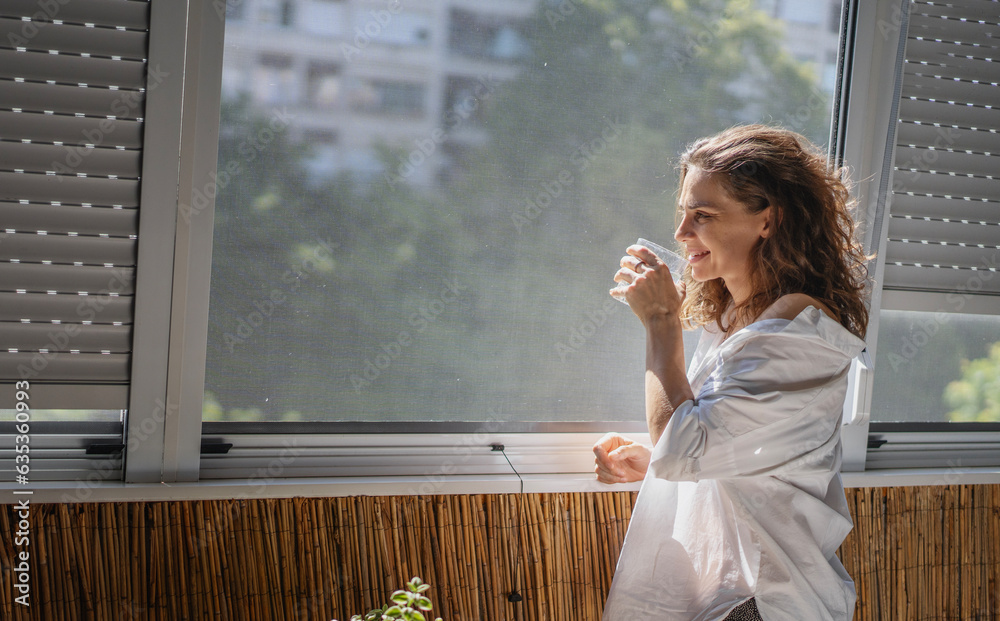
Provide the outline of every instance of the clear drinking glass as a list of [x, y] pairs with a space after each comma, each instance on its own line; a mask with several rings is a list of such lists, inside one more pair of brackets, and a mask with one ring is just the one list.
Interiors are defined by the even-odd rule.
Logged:
[[[679, 282], [683, 275], [684, 270], [688, 262], [683, 257], [672, 251], [660, 245], [640, 237], [635, 244], [643, 246], [652, 251], [668, 268], [675, 282]], [[622, 292], [628, 283], [618, 283], [614, 290]], [[612, 295], [617, 299], [623, 303], [628, 305], [623, 293], [618, 295]]]

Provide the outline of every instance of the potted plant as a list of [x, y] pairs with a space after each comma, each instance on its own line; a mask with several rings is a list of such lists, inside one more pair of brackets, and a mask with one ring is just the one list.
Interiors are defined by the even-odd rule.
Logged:
[[[380, 608], [374, 609], [363, 615], [353, 615], [350, 621], [375, 621], [392, 620], [415, 621], [428, 621], [424, 613], [432, 610], [432, 601], [422, 594], [429, 589], [430, 585], [424, 584], [419, 577], [413, 577], [407, 584], [405, 590], [397, 590], [391, 596], [389, 602]], [[433, 621], [442, 621], [439, 617]]]

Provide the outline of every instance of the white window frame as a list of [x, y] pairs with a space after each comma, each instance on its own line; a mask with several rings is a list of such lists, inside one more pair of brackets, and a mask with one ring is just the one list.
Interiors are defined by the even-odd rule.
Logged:
[[[857, 11], [854, 45], [847, 53], [855, 58], [850, 71], [843, 74], [847, 84], [841, 96], [848, 114], [840, 119], [842, 151], [838, 154], [852, 169], [852, 177], [860, 183], [858, 191], [859, 204], [863, 207], [864, 246], [867, 253], [877, 255], [871, 267], [875, 283], [884, 282], [893, 176], [898, 112], [904, 69], [904, 56], [911, 4], [909, 0], [880, 0], [870, 3], [853, 0], [851, 10]], [[863, 391], [852, 394], [859, 407], [855, 415], [861, 424], [844, 427], [845, 471], [862, 470], [872, 475], [884, 472], [915, 475], [920, 464], [934, 464], [925, 471], [924, 484], [941, 484], [958, 474], [970, 472], [999, 472], [995, 455], [1000, 455], [1000, 424], [957, 423], [939, 424], [877, 423], [878, 431], [871, 429], [870, 418], [872, 395], [878, 370], [874, 367], [865, 379]], [[871, 316], [866, 337], [870, 359], [874, 362], [879, 342], [880, 310], [934, 311], [942, 306], [928, 307], [932, 300], [943, 300], [947, 295], [884, 290], [877, 284], [872, 293], [870, 305]], [[997, 315], [996, 300], [983, 296], [969, 296], [963, 313]], [[878, 450], [883, 443], [888, 443], [888, 449]], [[859, 462], [867, 467], [856, 468]]]
[[151, 3], [148, 65], [167, 73], [162, 86], [148, 93], [145, 142], [147, 148], [143, 168], [137, 278], [144, 285], [137, 287], [132, 386], [126, 431], [125, 482], [134, 483], [197, 481], [200, 455], [201, 415], [208, 322], [208, 308], [214, 208], [214, 178], [217, 156], [224, 26], [224, 4], [210, 0], [194, 0], [184, 3]]
[[[265, 433], [203, 438], [209, 442], [240, 441], [234, 450], [240, 466], [215, 473], [238, 478], [206, 478], [202, 470], [202, 404], [207, 344], [214, 185], [218, 139], [224, 28], [221, 0], [187, 0], [181, 3], [152, 3], [149, 66], [176, 76], [148, 93], [136, 301], [133, 379], [126, 432], [125, 481], [39, 482], [35, 501], [145, 500], [385, 494], [491, 493], [636, 490], [639, 484], [607, 486], [594, 481], [590, 446], [610, 428], [641, 437], [646, 424], [523, 424], [513, 431], [488, 423], [471, 423], [455, 428], [415, 427], [419, 434], [399, 433], [398, 424], [368, 424], [369, 433], [315, 433], [318, 428], [274, 438]], [[879, 254], [872, 269], [877, 280], [884, 269], [881, 257], [887, 219], [882, 217], [891, 193], [891, 169], [881, 165], [887, 158], [891, 163], [907, 0], [847, 1], [846, 22], [850, 25], [836, 137], [837, 156], [851, 166], [863, 215], [864, 247]], [[845, 483], [850, 486], [976, 483], [1000, 483], [1000, 467], [861, 472], [868, 445], [872, 378], [882, 294], [877, 288], [872, 292], [867, 357], [858, 360], [853, 370], [844, 426]], [[392, 467], [393, 472], [366, 477], [371, 461]], [[292, 453], [309, 457], [316, 466], [290, 467]], [[339, 476], [317, 477], [327, 459]]]
[[[885, 261], [881, 250], [887, 227], [886, 215], [892, 187], [892, 169], [882, 164], [893, 159], [896, 120], [902, 74], [902, 60], [905, 47], [908, 0], [880, 0], [873, 2], [845, 1], [842, 46], [839, 113], [834, 122], [839, 135], [833, 141], [837, 162], [850, 168], [852, 179], [856, 180], [855, 195], [859, 208], [858, 221], [866, 254], [876, 253], [875, 263], [868, 266], [875, 281], [880, 283]], [[867, 454], [871, 400], [874, 383], [874, 363], [878, 331], [878, 311], [881, 301], [881, 289], [876, 286], [870, 294], [870, 317], [866, 337], [867, 349], [862, 360], [856, 361], [852, 373], [842, 438], [844, 450], [844, 471], [863, 471]]]

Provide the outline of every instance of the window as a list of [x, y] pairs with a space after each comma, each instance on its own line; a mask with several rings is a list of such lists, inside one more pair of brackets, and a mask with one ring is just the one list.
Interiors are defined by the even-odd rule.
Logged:
[[997, 381], [1000, 376], [1000, 320], [998, 316], [961, 314], [949, 309], [936, 312], [898, 311], [885, 310], [881, 311], [878, 357], [875, 363], [877, 380], [872, 406], [874, 422], [1000, 422], [1000, 404]]
[[[30, 45], [0, 46], [8, 56], [39, 54], [36, 64], [0, 63], [0, 175], [8, 191], [29, 188], [32, 175], [64, 174], [59, 197], [21, 196], [0, 203], [5, 225], [0, 244], [1, 350], [0, 435], [9, 436], [18, 343], [39, 347], [28, 297], [63, 302], [77, 294], [16, 273], [55, 266], [135, 269], [138, 290], [109, 295], [101, 319], [87, 328], [99, 362], [130, 356], [119, 376], [39, 383], [36, 431], [50, 443], [40, 477], [157, 482], [247, 476], [278, 462], [277, 476], [447, 475], [444, 446], [466, 471], [517, 481], [506, 458], [522, 473], [587, 472], [592, 434], [612, 427], [641, 429], [641, 332], [605, 293], [623, 247], [641, 235], [669, 243], [675, 172], [669, 158], [693, 138], [734, 123], [764, 120], [802, 131], [856, 169], [867, 247], [876, 254], [872, 329], [873, 381], [859, 363], [845, 429], [845, 463], [871, 468], [947, 465], [995, 465], [1000, 432], [994, 415], [997, 319], [995, 155], [995, 3], [964, 6], [888, 2], [829, 2], [816, 15], [844, 15], [843, 42], [808, 20], [776, 19], [788, 2], [677, 4], [649, 10], [635, 3], [499, 2], [407, 17], [402, 12], [360, 44], [350, 31], [371, 6], [360, 0], [294, 3], [247, 2], [223, 31], [214, 8], [184, 13], [161, 3], [125, 2], [112, 28], [91, 28], [136, 51], [49, 54], [79, 38], [55, 36], [96, 20], [81, 6], [44, 19]], [[114, 144], [76, 144], [88, 153], [87, 177], [51, 170], [49, 153], [110, 118], [99, 109], [77, 109], [116, 91], [143, 93], [144, 107], [114, 117]], [[52, 70], [61, 59], [106, 77], [78, 87], [79, 73], [20, 75], [29, 65]], [[837, 84], [789, 59], [842, 57]], [[58, 245], [89, 251], [106, 240], [114, 258], [45, 258]], [[129, 189], [134, 201], [84, 198], [95, 187]], [[18, 37], [27, 22], [13, 9], [0, 9], [0, 25]], [[48, 91], [28, 107], [21, 86]], [[480, 445], [482, 438], [506, 440], [505, 454]], [[127, 80], [174, 76], [151, 88]], [[262, 38], [259, 28], [285, 20], [286, 26]], [[66, 359], [86, 353], [71, 346]]]
[[406, 117], [414, 117], [419, 116], [423, 113], [425, 106], [425, 86], [415, 83], [391, 80], [367, 79], [356, 79], [352, 81], [349, 93], [351, 107], [354, 111], [372, 114], [395, 115]]
[[225, 17], [226, 21], [232, 23], [244, 19], [246, 2], [241, 2], [237, 3], [233, 2], [225, 2]]
[[352, 30], [357, 38], [353, 43], [360, 49], [370, 43], [377, 46], [388, 46], [418, 48], [425, 48], [430, 44], [434, 18], [431, 14], [407, 10], [406, 3], [390, 3], [387, 8], [376, 11], [355, 11]]
[[[500, 418], [510, 430], [549, 425], [642, 423], [641, 334], [625, 307], [606, 295], [623, 249], [641, 235], [671, 243], [676, 175], [672, 159], [694, 137], [739, 122], [764, 120], [783, 123], [825, 145], [830, 134], [832, 95], [790, 58], [801, 52], [814, 54], [814, 44], [783, 48], [782, 29], [796, 32], [797, 24], [769, 24], [750, 4], [734, 2], [723, 8], [656, 9], [624, 2], [609, 8], [543, 3], [511, 3], [452, 11], [428, 26], [447, 34], [452, 55], [422, 57], [403, 52], [383, 56], [370, 47], [337, 70], [310, 69], [310, 82], [343, 80], [348, 114], [327, 114], [317, 102], [294, 114], [254, 156], [217, 198], [206, 389], [211, 420], [297, 424], [482, 423]], [[261, 100], [246, 108], [223, 111], [219, 167], [248, 159], [231, 141], [250, 141], [279, 117], [280, 108]], [[301, 162], [296, 132], [307, 138], [324, 126], [338, 133], [325, 174]], [[273, 42], [242, 40], [226, 50], [237, 55]], [[307, 52], [291, 40], [281, 54], [297, 60]], [[719, 36], [734, 27], [740, 36]]]
[[253, 73], [254, 77], [252, 85], [253, 99], [265, 105], [274, 105], [294, 103], [298, 101], [297, 86], [297, 81], [292, 57], [287, 55], [266, 53], [260, 56]]
[[309, 103], [318, 108], [332, 108], [338, 106], [340, 99], [340, 75], [339, 65], [311, 62], [308, 69], [307, 83]]
[[328, 0], [305, 0], [298, 3], [296, 9], [296, 16], [297, 20], [296, 29], [301, 32], [327, 37], [338, 37], [350, 31], [346, 18], [345, 3]]
[[1000, 278], [996, 270], [1000, 262], [1000, 193], [995, 186], [1000, 144], [995, 108], [1000, 101], [997, 91], [990, 31], [1000, 32], [1000, 26], [983, 20], [974, 8], [943, 7], [915, 1], [910, 13], [895, 151], [892, 202], [888, 211], [882, 310], [873, 415], [874, 421], [945, 422], [1000, 422], [1000, 411], [990, 405], [994, 389], [983, 377], [1000, 371], [991, 350], [1000, 339]]
[[519, 32], [520, 28], [519, 19], [515, 17], [494, 15], [486, 12], [454, 9], [450, 13], [449, 48], [452, 52], [472, 57], [496, 60], [514, 60], [530, 54], [530, 45]]
[[883, 186], [888, 204], [873, 217], [881, 257], [876, 273], [881, 288], [877, 293], [875, 382], [872, 400], [872, 447], [868, 456], [868, 468], [946, 466], [953, 468], [997, 465], [1000, 413], [995, 406], [1000, 318], [1000, 279], [996, 278], [1000, 240], [995, 173], [998, 147], [996, 108], [1000, 101], [995, 81], [996, 36], [1000, 31], [994, 4], [956, 3], [948, 6], [914, 0], [889, 20], [905, 35], [905, 55], [896, 74], [898, 108], [884, 163], [891, 170], [892, 186]]
[[487, 107], [492, 86], [486, 80], [460, 76], [447, 76], [444, 111], [441, 117], [441, 126], [445, 129], [452, 130], [459, 125], [480, 123], [488, 117]]
[[290, 0], [257, 0], [255, 3], [256, 13], [254, 18], [258, 24], [275, 26], [288, 27], [294, 25], [295, 11], [295, 3]]

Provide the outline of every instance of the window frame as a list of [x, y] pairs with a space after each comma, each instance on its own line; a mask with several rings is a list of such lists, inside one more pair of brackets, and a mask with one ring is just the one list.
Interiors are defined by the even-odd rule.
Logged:
[[[442, 454], [469, 449], [472, 437], [477, 451], [496, 453], [476, 466], [443, 466], [456, 476], [479, 476], [505, 462], [511, 471], [500, 478], [516, 475], [517, 456], [512, 463], [509, 456], [520, 446], [546, 445], [564, 456], [578, 452], [588, 456], [593, 442], [608, 431], [645, 435], [644, 421], [629, 423], [469, 423], [202, 423], [201, 408], [207, 340], [208, 286], [193, 274], [182, 272], [174, 280], [174, 296], [185, 296], [188, 305], [173, 309], [173, 321], [200, 331], [183, 342], [171, 340], [168, 356], [184, 360], [187, 368], [200, 361], [201, 373], [188, 372], [182, 379], [168, 372], [168, 398], [161, 399], [176, 416], [166, 416], [161, 480], [197, 480], [203, 460], [190, 432], [198, 428], [205, 444], [235, 444], [237, 453], [241, 442], [259, 443], [261, 438], [274, 437], [283, 442], [302, 442], [329, 434], [325, 448], [331, 465], [337, 462], [342, 437], [347, 436], [351, 445], [390, 446], [396, 453], [385, 458], [400, 474], [414, 471], [413, 454]], [[895, 130], [909, 10], [909, 0], [879, 0], [875, 3], [846, 0], [843, 9], [839, 93], [831, 137], [836, 161], [850, 165], [852, 178], [865, 181], [856, 185], [856, 197], [862, 208], [859, 224], [867, 253], [875, 255], [872, 273], [877, 283], [884, 271], [884, 248], [892, 183]], [[200, 59], [196, 68], [201, 76], [216, 75], [215, 84], [201, 77], [195, 100], [184, 102], [185, 123], [205, 125], [196, 154], [215, 153], [215, 145], [204, 138], [211, 133], [217, 143], [224, 18], [208, 9], [208, 3], [191, 0], [190, 32], [202, 31], [201, 40], [188, 39], [186, 54]], [[842, 433], [846, 471], [863, 471], [870, 446], [870, 410], [878, 329], [878, 313], [884, 295], [878, 286], [871, 293], [867, 356], [853, 365]], [[195, 254], [211, 257], [211, 234], [195, 239], [179, 235], [174, 270], [193, 265], [176, 259], [185, 244]], [[273, 462], [273, 455], [258, 445], [259, 463], [234, 472], [248, 476]], [[579, 460], [553, 457], [549, 474], [579, 470]], [[193, 169], [189, 171], [181, 192], [195, 191]], [[215, 202], [210, 200], [201, 215], [208, 224]], [[200, 163], [202, 170], [215, 170], [215, 157]], [[135, 480], [131, 460], [126, 460], [126, 480]], [[183, 168], [185, 143], [183, 135], [178, 150]], [[184, 321], [184, 314], [193, 312], [198, 322]], [[492, 451], [492, 444], [504, 444], [505, 452]], [[202, 226], [198, 232], [212, 231], [210, 226]]]
[[[846, 0], [842, 25], [842, 52], [839, 64], [839, 98], [836, 106], [833, 133], [834, 159], [837, 164], [850, 167], [851, 176], [856, 182], [854, 194], [858, 207], [857, 220], [866, 256], [876, 255], [868, 270], [877, 284], [884, 269], [884, 244], [892, 182], [892, 163], [895, 144], [895, 128], [902, 77], [902, 60], [905, 48], [908, 0], [880, 0], [873, 2]], [[843, 427], [844, 471], [864, 471], [867, 458], [871, 400], [874, 387], [874, 364], [878, 332], [878, 312], [881, 302], [882, 289], [876, 285], [870, 293], [869, 304], [870, 315], [866, 338], [868, 362], [866, 373], [851, 385], [848, 401], [854, 401], [854, 423]], [[885, 89], [884, 84], [892, 84], [893, 88]]]
[[[877, 215], [885, 211], [892, 170], [878, 165], [888, 156], [890, 163], [895, 140], [894, 124], [902, 75], [901, 62], [906, 39], [905, 0], [881, 1], [875, 4], [848, 0], [843, 6], [840, 92], [831, 136], [838, 161], [859, 161], [855, 176], [873, 181], [858, 186], [858, 204], [866, 205], [864, 226], [870, 218], [882, 224]], [[439, 450], [461, 446], [466, 435], [481, 433], [482, 424], [470, 423], [446, 424], [450, 433], [440, 435], [440, 425], [432, 423], [399, 425], [392, 423], [332, 423], [302, 424], [204, 423], [205, 436], [215, 436], [214, 443], [239, 445], [241, 438], [249, 440], [256, 437], [279, 434], [286, 439], [326, 432], [351, 435], [354, 442], [363, 445], [378, 440], [384, 442], [401, 429], [410, 434], [399, 438], [408, 448], [418, 436], [429, 446]], [[853, 365], [842, 431], [845, 471], [864, 471], [868, 445], [874, 347], [870, 345], [869, 351]], [[589, 431], [596, 435], [583, 438], [574, 435], [575, 449], [587, 455], [594, 441], [607, 430], [646, 435], [645, 423], [638, 421], [632, 424], [606, 423], [572, 424], [568, 425], [520, 423], [503, 425], [503, 431], [518, 433], [518, 437], [548, 435], [552, 446], [564, 447], [571, 431]], [[866, 225], [865, 248], [879, 256], [878, 241], [884, 239], [884, 231], [876, 232]], [[877, 86], [884, 84], [888, 75], [897, 88], [887, 93]], [[850, 97], [858, 84], [866, 85], [865, 97]], [[405, 458], [398, 458], [401, 473], [413, 467]], [[895, 37], [883, 28], [886, 23], [895, 24]], [[328, 446], [332, 466], [336, 457], [336, 447]], [[553, 464], [553, 472], [568, 464]], [[487, 448], [490, 442], [478, 445], [481, 451]], [[877, 64], [869, 61], [872, 57], [881, 59]]]
[[225, 11], [216, 11], [218, 4], [209, 0], [191, 0], [179, 6], [151, 2], [148, 67], [159, 67], [177, 80], [165, 79], [163, 85], [148, 95], [145, 134], [148, 155], [143, 163], [138, 277], [143, 283], [136, 291], [136, 316], [133, 349], [133, 377], [126, 426], [125, 481], [132, 484], [197, 480], [200, 455], [201, 415], [207, 341], [210, 271], [203, 268], [211, 262], [214, 193], [218, 138]]
[[[585, 465], [593, 442], [608, 430], [645, 434], [645, 422], [568, 424], [536, 423], [503, 426], [486, 423], [441, 424], [351, 423], [276, 423], [283, 431], [272, 446], [261, 446], [262, 438], [275, 436], [273, 426], [250, 423], [202, 423], [202, 410], [208, 325], [214, 199], [205, 190], [214, 186], [217, 155], [225, 14], [214, 0], [188, 0], [180, 5], [151, 4], [149, 64], [176, 76], [148, 95], [140, 225], [132, 383], [126, 427], [124, 482], [86, 482], [87, 494], [66, 494], [74, 482], [39, 483], [42, 497], [58, 501], [207, 498], [251, 496], [599, 491], [638, 489], [639, 483], [612, 487], [599, 484]], [[883, 250], [891, 185], [895, 120], [909, 0], [845, 1], [839, 90], [831, 141], [837, 161], [851, 164], [861, 207], [865, 248], [876, 255], [873, 272], [876, 282], [884, 269]], [[845, 471], [864, 471], [871, 435], [870, 416], [873, 371], [870, 362], [854, 365], [843, 430]], [[335, 462], [365, 446], [383, 448], [371, 454], [396, 472], [365, 477], [363, 466], [341, 477], [297, 477], [282, 465], [281, 440]], [[1000, 467], [950, 468], [943, 470], [845, 473], [849, 486], [1000, 482]], [[229, 444], [246, 460], [237, 480], [204, 479], [202, 469]], [[883, 293], [876, 287], [872, 292], [867, 354], [874, 361]], [[897, 89], [885, 92], [888, 79]], [[241, 449], [239, 442], [256, 443]]]
[[[837, 154], [838, 162], [858, 163], [852, 175], [855, 180], [866, 180], [859, 190], [859, 204], [864, 207], [864, 245], [867, 255], [875, 254], [872, 275], [876, 283], [883, 283], [895, 160], [896, 133], [910, 11], [911, 0], [879, 0], [874, 3], [855, 2], [849, 2], [856, 13], [854, 46], [847, 44], [845, 56], [857, 59], [849, 73], [841, 72], [841, 79], [848, 84], [841, 92], [841, 106], [848, 112], [837, 120], [845, 135], [836, 142], [844, 147]], [[875, 380], [867, 381], [866, 394], [855, 396], [868, 410], [864, 424], [855, 429], [844, 427], [844, 455], [865, 453], [865, 472], [913, 470], [919, 464], [952, 472], [973, 471], [982, 467], [996, 469], [1000, 460], [985, 460], [976, 456], [981, 451], [993, 451], [1000, 457], [1000, 423], [934, 423], [870, 422], [870, 410]], [[938, 311], [942, 307], [933, 305], [949, 294], [915, 294], [905, 291], [884, 290], [877, 284], [873, 289], [869, 308], [871, 314], [866, 341], [872, 362], [876, 354], [881, 310]], [[996, 315], [996, 299], [969, 293], [963, 313]], [[857, 84], [866, 84], [865, 96], [857, 97]], [[893, 84], [893, 89], [879, 89], [880, 84]], [[877, 193], [870, 192], [877, 185]]]

